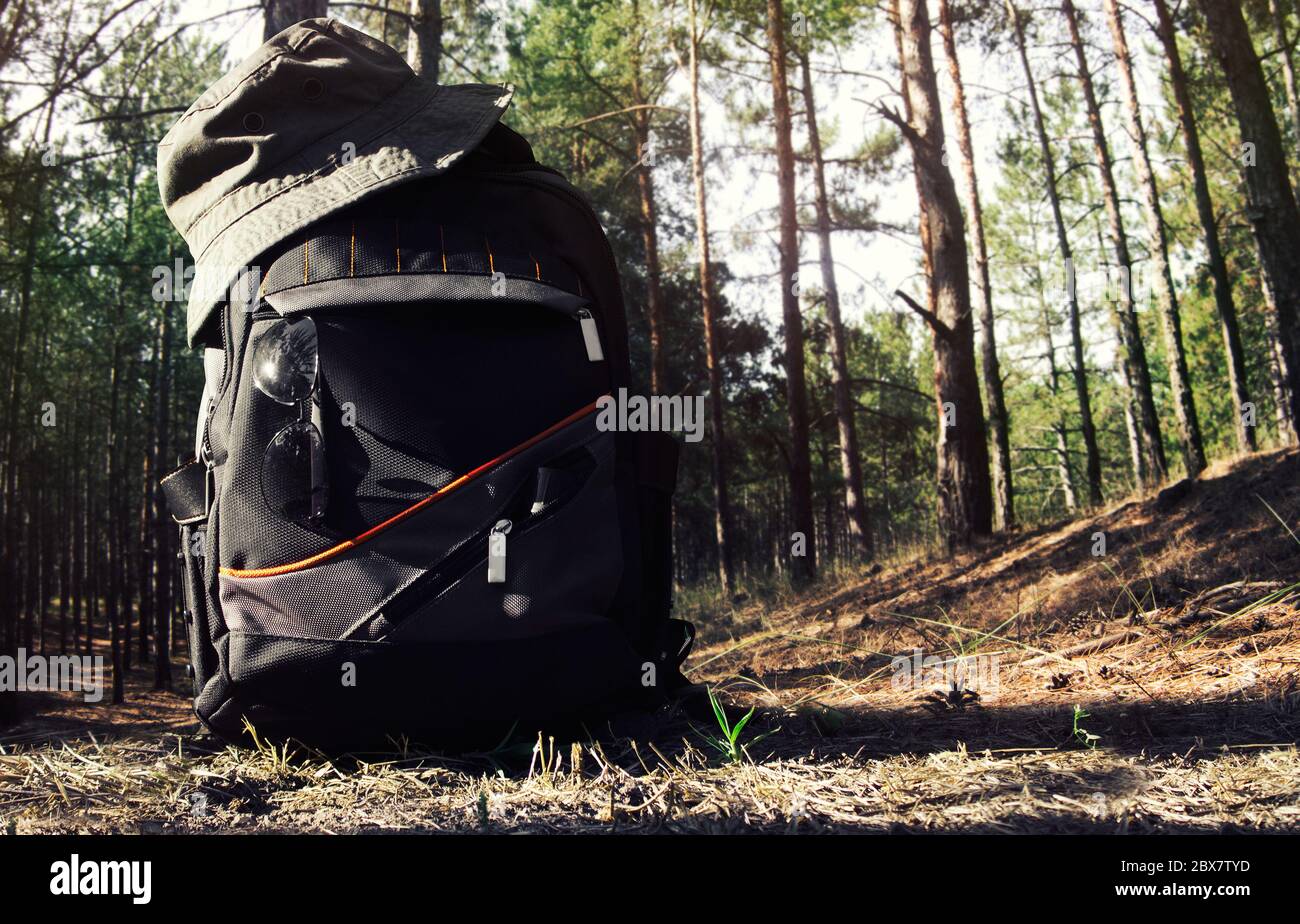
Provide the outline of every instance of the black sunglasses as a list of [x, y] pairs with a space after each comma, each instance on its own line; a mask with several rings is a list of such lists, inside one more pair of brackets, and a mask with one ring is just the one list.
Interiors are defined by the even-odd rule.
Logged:
[[264, 500], [273, 511], [288, 519], [316, 524], [323, 518], [328, 498], [328, 485], [318, 403], [313, 399], [319, 384], [319, 357], [317, 327], [309, 317], [277, 320], [258, 336], [253, 347], [253, 382], [261, 392], [280, 404], [297, 407], [299, 418], [275, 434], [264, 452], [260, 484]]

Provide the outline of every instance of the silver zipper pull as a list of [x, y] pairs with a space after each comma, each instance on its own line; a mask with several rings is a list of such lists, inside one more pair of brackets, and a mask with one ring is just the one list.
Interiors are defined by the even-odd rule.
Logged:
[[513, 526], [510, 519], [501, 519], [491, 529], [488, 539], [488, 583], [493, 584], [505, 583], [506, 573], [507, 535]]
[[603, 361], [604, 356], [596, 323], [590, 311], [584, 308], [576, 311], [576, 316], [579, 320], [586, 349], [589, 360], [593, 362]]
[[204, 502], [204, 507], [205, 515], [211, 512], [213, 502], [215, 498], [216, 490], [215, 465], [211, 460], [205, 459]]

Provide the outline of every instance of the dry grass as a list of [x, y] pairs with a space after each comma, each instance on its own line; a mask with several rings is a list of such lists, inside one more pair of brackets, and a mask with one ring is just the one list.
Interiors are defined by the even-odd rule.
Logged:
[[[411, 750], [374, 757], [333, 758], [271, 746], [235, 750], [198, 735], [178, 699], [132, 690], [133, 713], [123, 715], [55, 699], [0, 745], [0, 815], [7, 830], [22, 832], [187, 831], [760, 831], [1198, 832], [1300, 830], [1300, 590], [1295, 583], [1300, 547], [1284, 525], [1300, 522], [1300, 454], [1283, 451], [1217, 467], [1178, 498], [1134, 500], [1092, 518], [1011, 537], [953, 561], [910, 562], [783, 605], [722, 606], [702, 616], [702, 643], [689, 664], [692, 677], [723, 691], [735, 709], [758, 708], [742, 737], [744, 759], [729, 763], [705, 743], [706, 723], [675, 708], [577, 743], [523, 737], [488, 753], [449, 756]], [[997, 656], [997, 686], [958, 692], [930, 683], [899, 685], [892, 657], [916, 647], [944, 657]], [[1091, 556], [1092, 534], [1107, 533], [1107, 556]]]
[[1294, 830], [1300, 821], [1300, 758], [1293, 747], [1197, 752], [1159, 757], [1103, 750], [970, 751], [962, 747], [929, 755], [901, 754], [884, 758], [816, 754], [718, 766], [690, 742], [671, 757], [642, 746], [611, 757], [600, 744], [575, 747], [526, 772], [489, 771], [488, 766], [413, 758], [354, 764], [309, 757], [287, 758], [280, 751], [192, 751], [181, 742], [115, 742], [65, 746], [0, 758], [8, 827], [20, 833], [79, 832], [311, 831], [316, 832], [624, 832], [859, 831], [1154, 832]]

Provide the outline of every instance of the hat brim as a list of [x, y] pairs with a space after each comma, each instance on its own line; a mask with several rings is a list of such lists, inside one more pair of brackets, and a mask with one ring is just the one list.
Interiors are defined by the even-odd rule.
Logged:
[[190, 242], [207, 241], [196, 257], [196, 268], [187, 308], [187, 337], [193, 346], [214, 310], [263, 252], [329, 215], [396, 185], [441, 174], [478, 145], [500, 118], [513, 95], [510, 88], [487, 85], [439, 85], [415, 76], [391, 97], [345, 127], [310, 146], [254, 183], [239, 188], [203, 215], [185, 235]]

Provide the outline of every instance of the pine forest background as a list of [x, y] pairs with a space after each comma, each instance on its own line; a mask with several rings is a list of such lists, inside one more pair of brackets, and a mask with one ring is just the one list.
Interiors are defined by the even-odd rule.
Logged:
[[[445, 82], [511, 82], [518, 90], [506, 121], [591, 199], [608, 232], [623, 274], [639, 392], [706, 397], [707, 434], [684, 451], [675, 514], [678, 592], [702, 599], [751, 594], [871, 568], [874, 561], [967, 548], [991, 533], [1059, 519], [1194, 474], [1212, 460], [1296, 441], [1300, 225], [1294, 190], [1300, 163], [1300, 113], [1295, 74], [1300, 12], [1294, 0], [1006, 0], [538, 0], [212, 3], [135, 0], [0, 0], [0, 650], [74, 650], [110, 638], [115, 667], [153, 670], [156, 687], [171, 688], [182, 645], [177, 539], [154, 485], [191, 451], [202, 369], [184, 341], [184, 293], [166, 285], [191, 259], [158, 202], [155, 144], [192, 100], [262, 39], [302, 17], [332, 14], [402, 49], [417, 71]], [[887, 267], [863, 260], [869, 253], [895, 255]]]

